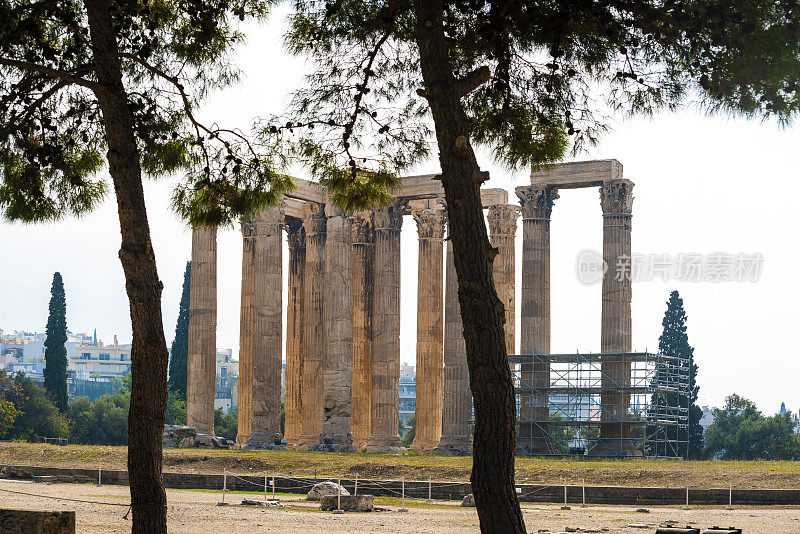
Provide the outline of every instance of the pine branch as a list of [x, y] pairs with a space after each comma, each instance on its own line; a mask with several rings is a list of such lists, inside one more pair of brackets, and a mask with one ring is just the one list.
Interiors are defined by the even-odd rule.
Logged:
[[87, 80], [79, 76], [66, 72], [36, 64], [4, 57], [0, 57], [0, 65], [4, 65], [18, 68], [30, 72], [35, 72], [73, 84], [89, 88], [93, 91], [101, 91], [105, 88], [101, 84]]

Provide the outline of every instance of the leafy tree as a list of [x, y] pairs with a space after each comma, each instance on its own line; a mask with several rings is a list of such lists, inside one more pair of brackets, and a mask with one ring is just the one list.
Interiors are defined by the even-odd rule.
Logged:
[[126, 445], [128, 441], [128, 433], [127, 418], [131, 392], [127, 391], [111, 395], [104, 395], [92, 402], [86, 397], [76, 399], [70, 404], [69, 411], [70, 429], [69, 427], [70, 442], [84, 444], [119, 445]]
[[406, 431], [400, 436], [402, 437], [401, 442], [403, 447], [410, 447], [413, 442], [415, 438], [416, 425], [415, 416], [412, 416], [405, 425]]
[[57, 407], [62, 413], [66, 412], [68, 405], [66, 368], [67, 368], [67, 353], [65, 344], [67, 340], [66, 307], [65, 294], [62, 278], [59, 272], [55, 272], [53, 277], [49, 307], [49, 314], [46, 327], [45, 354], [44, 386], [53, 399]]
[[497, 252], [489, 243], [478, 191], [489, 175], [481, 169], [472, 144], [485, 145], [499, 162], [513, 168], [558, 161], [570, 147], [574, 152], [597, 138], [606, 126], [596, 111], [604, 96], [611, 108], [624, 113], [650, 113], [659, 108], [674, 108], [689, 99], [702, 102], [707, 108], [751, 115], [773, 114], [785, 122], [799, 110], [800, 8], [796, 1], [646, 1], [540, 2], [500, 0], [295, 0], [296, 11], [288, 37], [290, 50], [312, 57], [316, 67], [294, 100], [288, 122], [275, 120], [264, 132], [266, 137], [275, 136], [292, 140], [316, 177], [334, 189], [333, 200], [351, 209], [385, 201], [396, 174], [429, 153], [425, 137], [428, 116], [433, 122], [453, 247], [475, 413], [472, 482], [482, 532], [526, 532], [514, 486], [515, 404], [504, 339], [504, 311], [493, 286], [492, 265]]
[[178, 396], [174, 391], [169, 390], [168, 401], [166, 411], [165, 424], [176, 425], [185, 425], [187, 421], [187, 410], [186, 401]]
[[15, 420], [19, 414], [18, 411], [12, 402], [0, 396], [0, 438], [6, 436], [12, 428]]
[[235, 410], [225, 414], [222, 408], [217, 408], [214, 413], [214, 431], [215, 435], [223, 437], [229, 440], [235, 441], [238, 429], [238, 412]]
[[175, 391], [179, 398], [185, 400], [186, 396], [188, 349], [189, 315], [190, 277], [191, 262], [187, 262], [186, 266], [177, 322], [176, 326], [175, 335], [172, 345], [171, 350], [168, 385], [171, 390]]
[[758, 410], [753, 402], [736, 394], [726, 397], [726, 403], [724, 409], [714, 409], [714, 422], [706, 429], [704, 454], [708, 457], [737, 460], [800, 460], [800, 437], [794, 430], [795, 422], [789, 413], [766, 417]]
[[244, 37], [233, 27], [237, 19], [265, 17], [270, 1], [246, 0], [122, 0], [111, 2], [100, 0], [8, 0], [0, 3], [0, 208], [7, 219], [29, 222], [54, 220], [67, 215], [80, 215], [97, 206], [108, 187], [94, 176], [107, 167], [116, 197], [122, 242], [119, 255], [125, 277], [133, 332], [132, 363], [133, 376], [129, 425], [130, 444], [128, 454], [134, 532], [166, 533], [166, 500], [161, 473], [161, 438], [167, 400], [167, 353], [160, 303], [162, 286], [157, 273], [142, 186], [142, 175], [160, 176], [183, 168], [188, 175], [172, 198], [177, 211], [193, 224], [219, 225], [254, 212], [289, 188], [290, 180], [272, 171], [272, 160], [256, 152], [239, 131], [200, 123], [193, 112], [210, 89], [223, 87], [237, 76], [229, 61], [229, 50]]
[[[677, 456], [695, 459], [700, 458], [702, 453], [703, 430], [700, 421], [702, 417], [702, 410], [696, 403], [698, 398], [699, 388], [696, 381], [698, 367], [694, 361], [694, 349], [689, 345], [686, 325], [687, 317], [678, 291], [672, 291], [667, 302], [667, 308], [662, 323], [663, 330], [659, 340], [659, 352], [666, 356], [680, 358], [685, 369], [681, 376], [688, 381], [689, 393], [688, 400], [676, 394], [669, 393], [654, 395], [651, 404], [653, 408], [660, 406], [664, 409], [683, 409], [688, 417], [688, 445], [680, 442], [676, 450], [667, 450], [667, 443], [658, 443], [654, 452], [662, 456]], [[664, 435], [660, 437], [669, 441], [677, 442], [685, 437], [680, 435], [675, 427], [663, 428]], [[665, 374], [657, 368], [655, 380], [667, 386], [678, 387], [679, 383], [669, 383], [674, 376]], [[648, 428], [648, 433], [654, 431]]]
[[44, 437], [67, 437], [68, 433], [67, 418], [54, 405], [49, 394], [45, 389], [34, 382], [21, 371], [11, 377], [4, 372], [0, 370], [0, 393], [7, 401], [11, 401], [18, 414], [14, 421], [9, 437], [13, 439], [22, 439], [35, 442]]

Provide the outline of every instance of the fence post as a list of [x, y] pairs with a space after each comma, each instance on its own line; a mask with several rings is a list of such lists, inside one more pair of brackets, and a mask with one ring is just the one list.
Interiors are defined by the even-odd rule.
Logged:
[[267, 472], [265, 472], [264, 479], [264, 501], [268, 500], [267, 499], [267, 484], [268, 476]]
[[102, 482], [101, 481], [102, 467], [102, 463], [99, 459], [98, 461], [98, 487], [101, 486]]
[[585, 485], [585, 479], [586, 478], [582, 479], [582, 507], [586, 507]]
[[275, 498], [275, 477], [273, 473], [272, 480], [272, 499], [274, 502]]
[[402, 503], [401, 508], [397, 511], [401, 512], [405, 512], [409, 511], [405, 508], [405, 480], [403, 476], [401, 479], [401, 495]]
[[428, 493], [428, 501], [429, 503], [433, 502], [432, 499], [432, 483], [431, 476], [429, 476]]
[[354, 491], [354, 495], [357, 495], [358, 479], [358, 473], [356, 473], [355, 476]]

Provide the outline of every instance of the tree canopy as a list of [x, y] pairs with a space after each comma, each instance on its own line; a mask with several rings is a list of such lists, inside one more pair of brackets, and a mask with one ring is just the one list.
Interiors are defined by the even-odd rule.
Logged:
[[[109, 4], [125, 87], [143, 171], [154, 178], [179, 170], [186, 177], [174, 193], [174, 208], [193, 223], [227, 224], [273, 200], [290, 185], [289, 179], [273, 170], [273, 152], [258, 152], [238, 128], [204, 124], [196, 118], [197, 109], [210, 90], [230, 85], [239, 75], [230, 60], [230, 49], [244, 38], [233, 21], [265, 17], [271, 2], [251, 0], [209, 0], [151, 1], [125, 0]], [[98, 176], [108, 151], [104, 120], [95, 94], [104, 90], [98, 76], [84, 3], [76, 0], [32, 2], [11, 0], [0, 3], [0, 208], [8, 219], [29, 222], [56, 219], [65, 215], [80, 215], [94, 208], [108, 190], [104, 180]]]

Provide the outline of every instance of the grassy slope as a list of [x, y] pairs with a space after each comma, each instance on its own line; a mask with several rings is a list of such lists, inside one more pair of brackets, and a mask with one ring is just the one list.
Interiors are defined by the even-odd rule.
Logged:
[[[583, 478], [587, 485], [661, 486], [687, 486], [727, 488], [730, 481], [738, 488], [800, 488], [800, 462], [755, 462], [656, 460], [554, 459], [553, 458], [517, 458], [517, 483], [580, 483]], [[282, 451], [249, 452], [228, 450], [166, 449], [164, 453], [164, 471], [196, 473], [221, 473], [224, 469], [237, 474], [270, 472], [306, 476], [330, 477], [334, 476], [351, 477], [358, 473], [360, 478], [398, 479], [402, 476], [412, 480], [427, 480], [429, 476], [437, 480], [468, 481], [472, 458], [409, 454], [383, 455], [355, 453], [325, 453]], [[60, 467], [95, 468], [100, 460], [104, 469], [126, 469], [126, 447], [86, 446], [74, 445], [64, 446], [18, 443], [0, 443], [0, 465], [42, 465]]]

